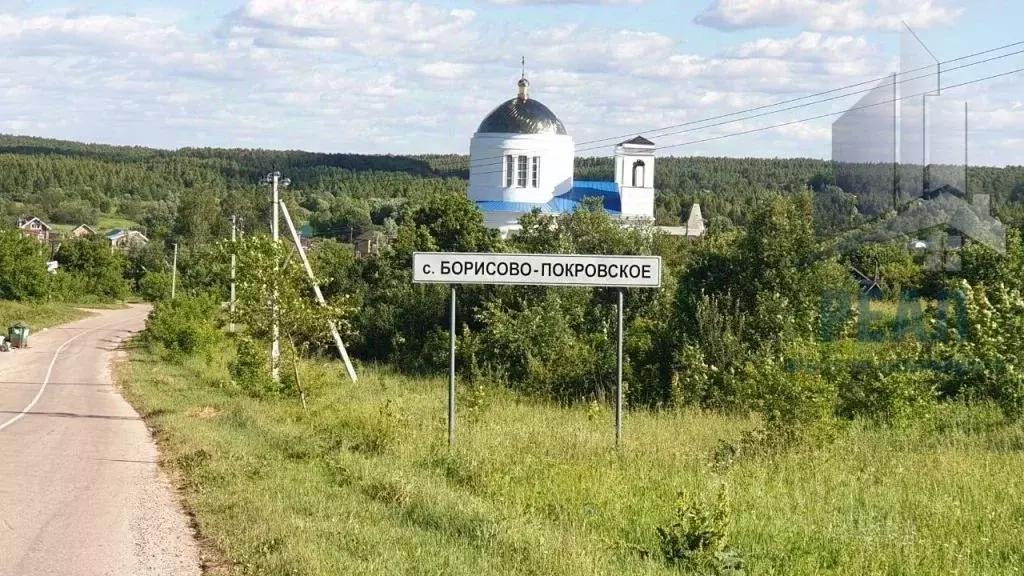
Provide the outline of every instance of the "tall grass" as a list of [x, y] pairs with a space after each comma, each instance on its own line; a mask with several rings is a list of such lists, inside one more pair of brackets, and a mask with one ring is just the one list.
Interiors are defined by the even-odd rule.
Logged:
[[6, 334], [7, 328], [15, 323], [22, 322], [26, 323], [32, 331], [80, 319], [90, 314], [65, 303], [23, 302], [0, 300], [0, 332]]
[[627, 412], [624, 449], [615, 451], [612, 412], [601, 406], [560, 407], [525, 401], [491, 388], [462, 393], [455, 450], [446, 447], [444, 379], [410, 379], [380, 369], [364, 368], [359, 384], [351, 384], [335, 365], [306, 363], [301, 368], [310, 403], [306, 411], [296, 399], [253, 400], [240, 393], [227, 378], [227, 353], [216, 356], [211, 365], [193, 358], [182, 365], [166, 364], [140, 349], [119, 372], [127, 394], [157, 433], [166, 465], [176, 476], [205, 540], [231, 560], [238, 574], [506, 574], [510, 575], [679, 574], [659, 557], [655, 527], [671, 522], [674, 500], [680, 492], [712, 495], [727, 486], [732, 508], [731, 542], [746, 560], [749, 574], [1015, 574], [1024, 566], [1024, 426], [1003, 423], [994, 410], [947, 405], [930, 420], [895, 429], [853, 422], [843, 428], [834, 444], [814, 452], [793, 453], [770, 460], [724, 457], [718, 442], [735, 440], [755, 423], [742, 418], [693, 411], [676, 413]]

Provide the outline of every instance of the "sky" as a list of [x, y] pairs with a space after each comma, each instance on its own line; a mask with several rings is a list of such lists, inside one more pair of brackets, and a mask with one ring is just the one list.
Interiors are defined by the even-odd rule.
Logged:
[[[941, 62], [1024, 40], [1019, 30], [1024, 4], [1016, 0], [422, 0], [176, 0], [89, 0], [71, 4], [61, 0], [0, 0], [0, 132], [92, 142], [167, 148], [214, 146], [362, 153], [466, 153], [474, 130], [491, 109], [514, 95], [524, 56], [532, 96], [557, 113], [577, 143], [578, 156], [609, 155], [616, 141], [644, 133], [659, 146], [659, 155], [691, 155], [830, 158], [832, 117], [858, 102], [866, 85], [827, 95], [833, 100], [753, 118], [734, 116], [708, 123], [711, 118], [881, 78], [898, 70], [902, 22], [906, 22]], [[1024, 67], [1023, 45], [945, 65], [942, 77], [944, 99], [969, 102], [971, 164], [1024, 165], [1024, 72], [959, 87], [952, 86]], [[993, 62], [963, 66], [999, 55]]]

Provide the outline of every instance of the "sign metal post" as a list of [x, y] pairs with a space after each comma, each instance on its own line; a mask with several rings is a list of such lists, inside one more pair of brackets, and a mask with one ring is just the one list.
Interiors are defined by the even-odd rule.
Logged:
[[455, 355], [456, 333], [456, 285], [452, 284], [450, 288], [450, 337], [449, 380], [448, 403], [448, 444], [450, 449], [454, 444], [455, 426]]
[[615, 415], [616, 437], [616, 447], [621, 446], [622, 428], [622, 411], [623, 395], [622, 391], [623, 377], [623, 322], [624, 290], [620, 288], [618, 291], [618, 331], [617, 354], [617, 377], [616, 392]]
[[617, 364], [615, 410], [615, 443], [618, 448], [622, 441], [624, 334], [624, 288], [659, 288], [661, 284], [661, 257], [652, 256], [474, 253], [447, 253], [417, 252], [413, 255], [413, 283], [449, 284], [450, 288], [449, 367], [448, 406], [448, 448], [454, 447], [456, 396], [455, 370], [456, 318], [456, 286], [460, 284], [490, 284], [618, 288], [617, 319]]

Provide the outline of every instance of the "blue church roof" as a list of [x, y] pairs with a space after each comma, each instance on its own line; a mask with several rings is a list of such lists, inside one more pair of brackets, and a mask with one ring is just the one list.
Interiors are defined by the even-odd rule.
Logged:
[[575, 181], [573, 187], [566, 193], [555, 197], [547, 203], [513, 202], [501, 201], [480, 201], [476, 203], [479, 209], [484, 212], [512, 212], [527, 213], [538, 208], [542, 213], [549, 214], [572, 212], [579, 208], [585, 199], [593, 197], [601, 198], [604, 209], [611, 215], [621, 215], [621, 199], [618, 186], [615, 182], [595, 181]]

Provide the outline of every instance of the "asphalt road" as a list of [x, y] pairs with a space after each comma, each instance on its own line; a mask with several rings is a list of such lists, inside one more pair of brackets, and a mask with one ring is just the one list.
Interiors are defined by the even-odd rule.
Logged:
[[143, 421], [113, 387], [110, 368], [120, 342], [142, 329], [148, 309], [142, 306], [101, 312], [84, 320], [30, 335], [30, 348], [0, 354], [0, 576], [199, 576], [199, 555], [187, 518], [178, 506], [168, 482], [158, 472], [156, 447]]

